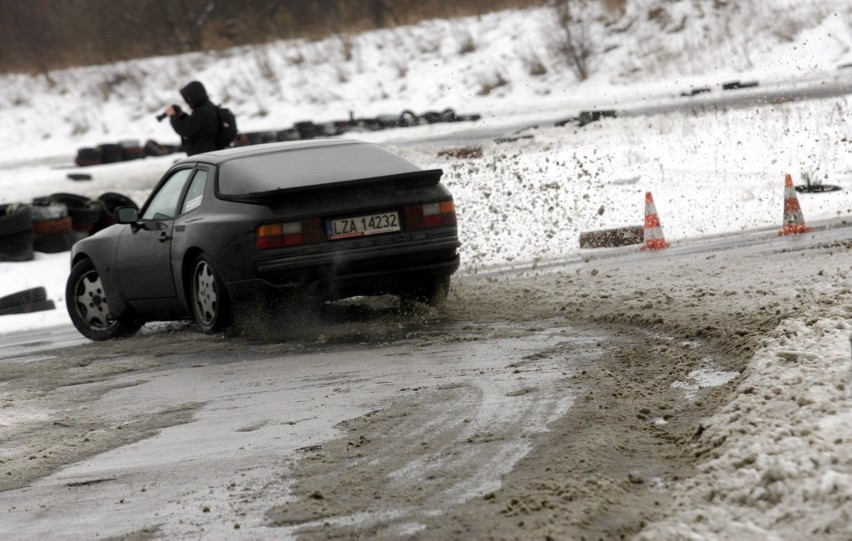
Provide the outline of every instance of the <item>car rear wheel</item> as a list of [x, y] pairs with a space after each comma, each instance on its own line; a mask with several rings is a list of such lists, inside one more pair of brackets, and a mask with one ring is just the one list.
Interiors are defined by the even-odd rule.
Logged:
[[426, 304], [437, 308], [443, 305], [448, 295], [450, 283], [450, 276], [434, 278], [425, 281], [416, 286], [412, 289], [400, 295], [401, 307], [404, 311], [410, 310], [418, 303]]
[[92, 261], [85, 258], [74, 265], [69, 276], [66, 287], [66, 306], [72, 322], [81, 334], [92, 340], [101, 341], [130, 336], [136, 333], [142, 325], [137, 322], [117, 319], [111, 311], [106, 297], [101, 279]]
[[192, 267], [191, 284], [191, 301], [193, 313], [195, 320], [202, 331], [209, 334], [221, 331], [230, 325], [230, 311], [228, 295], [222, 282], [208, 258], [203, 254], [197, 257]]

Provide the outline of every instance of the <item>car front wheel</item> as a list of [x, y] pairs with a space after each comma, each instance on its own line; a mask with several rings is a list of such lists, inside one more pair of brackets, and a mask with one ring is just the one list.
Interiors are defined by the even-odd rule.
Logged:
[[230, 326], [230, 314], [227, 291], [207, 256], [201, 255], [197, 257], [192, 267], [191, 284], [191, 303], [195, 320], [202, 331], [209, 334], [221, 331]]
[[117, 319], [110, 309], [101, 279], [92, 261], [84, 258], [73, 266], [66, 285], [66, 306], [72, 322], [81, 334], [92, 340], [101, 341], [130, 336], [136, 333], [142, 325], [135, 321]]

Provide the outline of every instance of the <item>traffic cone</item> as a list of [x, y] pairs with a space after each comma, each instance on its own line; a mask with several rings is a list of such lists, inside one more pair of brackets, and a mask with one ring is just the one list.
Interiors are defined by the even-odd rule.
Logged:
[[803, 216], [793, 183], [792, 178], [790, 174], [785, 174], [785, 199], [784, 204], [783, 227], [779, 232], [779, 236], [799, 234], [805, 233], [811, 231], [811, 228], [805, 225]]
[[665, 240], [657, 213], [651, 192], [646, 192], [645, 199], [644, 243], [639, 250], [657, 250], [667, 248], [671, 245]]

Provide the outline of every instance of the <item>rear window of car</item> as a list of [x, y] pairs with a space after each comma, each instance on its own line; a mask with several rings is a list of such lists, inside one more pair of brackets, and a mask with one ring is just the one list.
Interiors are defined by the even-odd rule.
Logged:
[[241, 157], [224, 162], [220, 167], [218, 186], [220, 195], [235, 196], [312, 186], [420, 171], [421, 169], [402, 158], [379, 146], [371, 144], [346, 144], [308, 148], [289, 149], [273, 153]]

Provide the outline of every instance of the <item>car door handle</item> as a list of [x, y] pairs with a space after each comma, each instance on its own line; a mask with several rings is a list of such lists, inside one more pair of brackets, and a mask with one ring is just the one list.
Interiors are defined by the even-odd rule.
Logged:
[[165, 232], [162, 232], [158, 238], [158, 241], [162, 243], [168, 241], [172, 239], [172, 237]]

